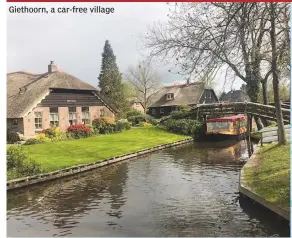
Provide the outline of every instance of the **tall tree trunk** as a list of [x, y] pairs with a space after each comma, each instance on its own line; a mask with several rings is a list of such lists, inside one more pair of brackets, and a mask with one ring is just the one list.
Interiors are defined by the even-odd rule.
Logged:
[[273, 82], [274, 100], [276, 111], [277, 120], [278, 130], [279, 145], [283, 145], [287, 144], [287, 143], [284, 126], [283, 118], [279, 93], [279, 82], [277, 64], [277, 55], [276, 42], [275, 21], [275, 3], [270, 3], [271, 24], [270, 37], [271, 37], [272, 57], [271, 69], [272, 71]]
[[[265, 80], [263, 80], [261, 81], [262, 89], [263, 103], [264, 105], [268, 105], [267, 87], [267, 81]], [[272, 124], [266, 119], [265, 118], [261, 118], [261, 120], [264, 126], [266, 127]]]
[[264, 105], [268, 105], [268, 101], [267, 90], [267, 82], [263, 80], [264, 81], [261, 81], [262, 86], [263, 102]]
[[[251, 79], [246, 81], [247, 85], [246, 87], [247, 89], [247, 93], [251, 100], [251, 102], [259, 103], [258, 102], [259, 100], [259, 96], [260, 84], [259, 80], [251, 80]], [[263, 127], [263, 125], [259, 117], [254, 117], [255, 121], [257, 125], [258, 130], [261, 130]]]

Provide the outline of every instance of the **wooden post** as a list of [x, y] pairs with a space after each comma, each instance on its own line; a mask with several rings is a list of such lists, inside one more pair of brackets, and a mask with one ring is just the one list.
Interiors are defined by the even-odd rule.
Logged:
[[247, 115], [247, 133], [249, 137], [251, 132], [252, 127], [251, 126], [251, 120], [252, 122], [251, 118], [253, 118], [249, 115]]
[[249, 121], [250, 126], [249, 124], [250, 132], [252, 132], [252, 118], [254, 117], [250, 116]]

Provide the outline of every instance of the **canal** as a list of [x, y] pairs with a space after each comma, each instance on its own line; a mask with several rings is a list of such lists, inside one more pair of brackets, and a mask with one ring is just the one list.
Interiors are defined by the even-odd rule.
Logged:
[[249, 156], [246, 141], [234, 143], [191, 143], [179, 147], [163, 150], [141, 158], [127, 161], [82, 174], [47, 183], [8, 192], [7, 196], [7, 236], [15, 236], [112, 236], [203, 236], [289, 236], [289, 227], [278, 224], [274, 217], [252, 204], [247, 205], [239, 199], [238, 188], [240, 169]]

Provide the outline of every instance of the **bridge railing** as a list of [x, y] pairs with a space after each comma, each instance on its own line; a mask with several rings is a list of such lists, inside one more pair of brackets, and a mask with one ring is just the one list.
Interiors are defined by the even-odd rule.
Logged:
[[[274, 106], [255, 103], [249, 102], [236, 102], [232, 103], [226, 103], [204, 104], [199, 104], [193, 107], [192, 109], [193, 113], [195, 113], [208, 116], [213, 116], [225, 114], [248, 114], [254, 116], [263, 117], [269, 120], [275, 121], [277, 120], [276, 115], [276, 109]], [[286, 122], [290, 122], [290, 110], [285, 108], [282, 108], [282, 112], [284, 121]]]

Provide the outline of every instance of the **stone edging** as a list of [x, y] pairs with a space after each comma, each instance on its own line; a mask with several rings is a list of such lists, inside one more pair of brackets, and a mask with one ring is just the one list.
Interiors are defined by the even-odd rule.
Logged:
[[7, 190], [11, 190], [43, 182], [60, 178], [87, 171], [97, 168], [105, 166], [118, 162], [132, 158], [152, 152], [167, 148], [172, 147], [183, 144], [193, 141], [193, 138], [186, 139], [174, 142], [163, 144], [150, 148], [143, 149], [138, 151], [118, 156], [109, 158], [104, 160], [91, 163], [87, 164], [83, 164], [66, 168], [65, 169], [57, 170], [52, 172], [26, 177], [13, 180], [7, 181]]
[[239, 192], [265, 207], [282, 217], [289, 221], [290, 221], [290, 212], [287, 211], [264, 199], [259, 195], [252, 191], [247, 185], [247, 183], [244, 177], [244, 168], [248, 167], [252, 167], [252, 164], [254, 160], [258, 153], [258, 148], [256, 148], [252, 156], [248, 159], [247, 163], [243, 166], [240, 172], [239, 185]]

